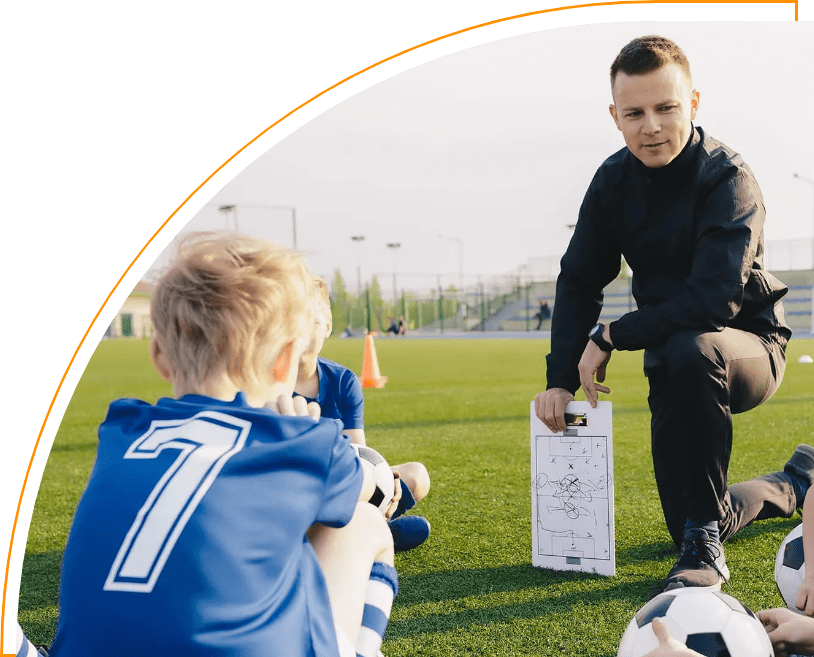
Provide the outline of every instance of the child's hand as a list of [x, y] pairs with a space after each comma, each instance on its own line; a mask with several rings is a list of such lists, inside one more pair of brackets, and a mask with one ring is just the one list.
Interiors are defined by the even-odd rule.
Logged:
[[393, 498], [385, 514], [385, 518], [389, 519], [396, 510], [402, 496], [402, 491], [401, 487], [400, 476], [397, 470], [393, 469], [394, 481], [394, 493]]
[[787, 608], [775, 608], [757, 612], [757, 617], [763, 624], [771, 641], [776, 657], [788, 657], [792, 654], [814, 654], [814, 618], [795, 613]]
[[803, 581], [799, 588], [795, 602], [795, 606], [802, 611], [808, 616], [814, 616], [814, 582]]
[[661, 618], [655, 617], [651, 623], [653, 631], [659, 642], [659, 646], [643, 657], [702, 657], [700, 654], [688, 648], [671, 636], [667, 627]]
[[280, 395], [276, 401], [268, 404], [267, 407], [281, 415], [292, 416], [310, 416], [315, 420], [319, 420], [321, 416], [321, 410], [319, 406], [316, 402], [306, 402], [305, 398], [301, 396]]

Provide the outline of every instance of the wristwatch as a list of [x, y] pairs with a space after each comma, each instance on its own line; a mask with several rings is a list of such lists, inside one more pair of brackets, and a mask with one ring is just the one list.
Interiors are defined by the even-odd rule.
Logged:
[[595, 343], [603, 352], [610, 352], [613, 350], [613, 346], [605, 340], [603, 336], [605, 325], [601, 323], [597, 323], [589, 332], [589, 339]]

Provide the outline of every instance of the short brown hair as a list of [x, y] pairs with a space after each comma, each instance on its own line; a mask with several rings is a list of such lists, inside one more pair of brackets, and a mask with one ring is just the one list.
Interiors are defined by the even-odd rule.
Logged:
[[615, 59], [610, 70], [611, 84], [612, 88], [619, 71], [628, 75], [644, 74], [658, 69], [665, 65], [672, 63], [678, 64], [685, 72], [687, 76], [691, 81], [689, 61], [684, 53], [678, 45], [669, 39], [656, 35], [649, 35], [634, 39], [624, 46]]
[[304, 323], [311, 320], [313, 310], [310, 291], [313, 277], [300, 254], [273, 243], [245, 236], [221, 233], [194, 233], [181, 240], [177, 256], [161, 276], [151, 299], [151, 314], [159, 346], [177, 381], [190, 385], [203, 381], [222, 366], [234, 383], [241, 387], [263, 381], [261, 358], [277, 356], [284, 345], [302, 336]]

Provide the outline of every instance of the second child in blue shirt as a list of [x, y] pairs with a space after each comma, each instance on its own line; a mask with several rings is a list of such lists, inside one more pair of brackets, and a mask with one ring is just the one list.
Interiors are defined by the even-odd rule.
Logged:
[[[332, 317], [327, 286], [321, 278], [315, 278], [314, 285], [315, 306], [317, 312], [309, 339], [300, 359], [295, 395], [305, 397], [309, 402], [314, 401], [320, 406], [322, 417], [338, 419], [343, 423], [343, 433], [349, 437], [352, 443], [366, 445], [364, 426], [364, 399], [361, 384], [356, 374], [347, 367], [319, 356], [326, 338], [332, 332]], [[389, 509], [387, 515], [396, 551], [405, 551], [416, 547], [426, 541], [430, 533], [430, 523], [426, 518], [414, 515], [402, 515], [429, 493], [430, 479], [426, 468], [421, 462], [410, 462], [391, 466], [401, 481], [401, 495]]]

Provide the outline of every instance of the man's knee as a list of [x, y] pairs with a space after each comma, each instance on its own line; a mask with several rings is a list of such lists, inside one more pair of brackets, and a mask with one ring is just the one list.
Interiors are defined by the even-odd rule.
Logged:
[[725, 373], [725, 363], [716, 345], [716, 340], [721, 334], [715, 333], [681, 332], [671, 336], [665, 344], [646, 358], [646, 367], [650, 368], [650, 373], [662, 372], [672, 376], [678, 375], [689, 378], [705, 376], [712, 372]]

